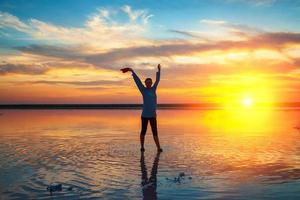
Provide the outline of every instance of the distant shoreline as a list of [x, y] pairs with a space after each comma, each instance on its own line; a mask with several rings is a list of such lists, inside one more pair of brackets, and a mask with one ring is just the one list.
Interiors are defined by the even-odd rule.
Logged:
[[[142, 109], [142, 104], [0, 104], [0, 109]], [[237, 108], [241, 108], [241, 106], [233, 107], [224, 107], [217, 104], [203, 104], [180, 103], [176, 104], [158, 104], [158, 109], [195, 109], [212, 110], [230, 108], [234, 109]], [[294, 103], [278, 103], [274, 104], [260, 103], [255, 105], [254, 108], [262, 109], [266, 108], [285, 109], [296, 109], [296, 110], [300, 109], [300, 102], [296, 102]]]
[[[142, 104], [0, 104], [0, 109], [140, 109], [142, 108]], [[221, 109], [218, 106], [210, 104], [158, 104], [157, 107], [159, 109], [198, 109], [196, 108], [203, 109]]]

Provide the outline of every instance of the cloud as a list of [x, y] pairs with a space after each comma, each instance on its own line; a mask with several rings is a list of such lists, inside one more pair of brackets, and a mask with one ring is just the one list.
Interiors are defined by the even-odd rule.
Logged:
[[117, 80], [116, 81], [110, 80], [105, 80], [87, 81], [62, 81], [44, 80], [41, 80], [37, 81], [31, 81], [26, 83], [39, 84], [43, 84], [58, 85], [62, 84], [67, 85], [87, 86], [102, 85], [115, 85], [122, 84], [123, 81]]
[[33, 65], [17, 64], [3, 63], [5, 64], [0, 64], [0, 75], [13, 74], [23, 74], [38, 75], [43, 74], [48, 71], [49, 68], [47, 66], [39, 65]]
[[33, 45], [21, 47], [16, 47], [17, 50], [27, 53], [37, 55], [48, 56], [52, 57], [63, 58], [67, 60], [78, 60], [86, 62], [97, 66], [103, 64], [107, 64], [115, 62], [123, 59], [127, 59], [139, 57], [146, 57], [157, 56], [166, 57], [174, 55], [182, 55], [194, 52], [204, 51], [217, 49], [229, 47], [234, 45], [234, 43], [226, 42], [215, 44], [195, 44], [187, 42], [182, 43], [174, 44], [173, 43], [160, 45], [133, 47], [123, 48], [114, 49], [107, 52], [101, 53], [87, 54], [83, 52], [81, 53], [75, 49], [71, 47], [62, 47], [46, 45]]
[[68, 60], [79, 59], [85, 57], [86, 53], [83, 53], [81, 47], [79, 46], [64, 46], [44, 45], [28, 45], [30, 46], [25, 46], [15, 47], [15, 49], [20, 51], [26, 53], [37, 55], [53, 57], [58, 58], [63, 58]]
[[147, 24], [150, 18], [154, 16], [152, 14], [148, 14], [148, 12], [144, 10], [132, 10], [132, 8], [130, 6], [126, 5], [121, 8], [125, 13], [127, 13], [131, 21], [135, 22], [139, 19], [141, 19], [141, 20], [143, 24]]
[[285, 45], [291, 43], [296, 44], [300, 44], [300, 33], [279, 32], [275, 33], [264, 33], [251, 38], [246, 41], [224, 41], [204, 43], [194, 43], [185, 41], [174, 43], [171, 42], [166, 44], [123, 48], [113, 49], [107, 52], [99, 53], [92, 53], [88, 54], [83, 52], [79, 52], [76, 48], [61, 47], [45, 45], [34, 45], [15, 48], [23, 52], [39, 55], [70, 59], [78, 59], [95, 65], [117, 61], [124, 59], [139, 57], [152, 57], [150, 56], [166, 57], [176, 55], [183, 55], [214, 50], [220, 50], [239, 49], [243, 48], [246, 49], [269, 48], [281, 48]]
[[256, 6], [268, 6], [272, 5], [278, 1], [276, 0], [227, 0], [228, 3], [237, 3], [242, 2], [240, 3], [245, 3]]
[[[106, 89], [115, 89], [116, 87], [120, 88], [125, 86], [119, 85], [121, 86], [117, 85], [119, 86], [111, 86], [103, 85], [101, 86], [85, 87], [77, 87], [77, 89], [84, 90], [98, 91], [102, 91]], [[122, 93], [121, 95], [126, 95], [126, 92], [122, 92]], [[117, 92], [114, 94], [117, 95], [119, 93], [121, 93], [121, 92]]]
[[264, 32], [265, 31], [259, 28], [248, 26], [249, 25], [239, 24], [228, 23], [224, 25], [225, 28], [226, 26], [229, 30], [238, 32], [242, 32], [248, 35], [253, 34], [260, 34]]
[[169, 32], [178, 34], [189, 37], [194, 38], [202, 38], [201, 36], [196, 33], [195, 33], [191, 31], [187, 31], [179, 30], [171, 29], [167, 31], [169, 31]]
[[[202, 19], [201, 23], [225, 28], [242, 38], [239, 40], [232, 40], [226, 36], [227, 40], [208, 40], [203, 35], [210, 36], [209, 33], [200, 33], [196, 31], [170, 30], [168, 31], [190, 37], [186, 40], [151, 40], [143, 37], [141, 33], [145, 30], [148, 20], [152, 15], [145, 10], [134, 10], [129, 6], [125, 5], [117, 10], [112, 10], [101, 8], [91, 15], [86, 20], [83, 27], [66, 27], [58, 26], [35, 19], [31, 19], [28, 23], [23, 22], [16, 17], [9, 14], [5, 15], [8, 20], [0, 19], [1, 24], [6, 24], [5, 27], [15, 27], [15, 29], [26, 32], [34, 38], [45, 40], [50, 40], [52, 45], [47, 45], [47, 41], [39, 45], [18, 46], [14, 48], [22, 53], [41, 56], [41, 60], [49, 57], [93, 65], [97, 67], [115, 69], [121, 63], [133, 63], [131, 59], [155, 57], [159, 59], [164, 58], [172, 58], [172, 56], [183, 55], [212, 51], [225, 51], [233, 49], [246, 49], [269, 48], [281, 49], [286, 44], [292, 43], [299, 44], [300, 40], [300, 33], [284, 32], [267, 32], [247, 25], [230, 23], [224, 20], [208, 19]], [[128, 17], [128, 21], [124, 23], [118, 23], [114, 17], [117, 12], [125, 13]], [[52, 40], [58, 41], [56, 44]]]
[[254, 27], [247, 25], [243, 24], [231, 23], [227, 21], [222, 20], [208, 19], [203, 19], [199, 21], [201, 22], [200, 23], [207, 25], [224, 28], [227, 29], [233, 33], [240, 32], [244, 33], [244, 35], [257, 34], [262, 33], [265, 31], [260, 28]]
[[207, 19], [203, 19], [201, 20], [200, 21], [200, 22], [205, 24], [212, 25], [222, 25], [227, 24], [227, 22], [222, 20], [217, 20]]
[[[97, 9], [97, 11], [89, 16], [81, 27], [68, 27], [60, 26], [50, 23], [38, 20], [39, 19], [30, 19], [27, 21], [22, 21], [17, 17], [7, 13], [0, 12], [0, 29], [11, 28], [24, 33], [28, 35], [29, 39], [40, 40], [47, 42], [63, 44], [74, 44], [79, 45], [84, 44], [95, 48], [98, 50], [110, 49], [116, 46], [120, 47], [131, 46], [138, 44], [144, 44], [149, 42], [142, 37], [142, 36], [146, 30], [149, 19], [154, 15], [148, 14], [147, 10], [134, 10], [129, 6], [125, 6], [120, 9], [112, 10], [104, 8]], [[127, 20], [121, 22], [118, 20], [123, 14], [127, 15]]]
[[28, 32], [30, 28], [29, 26], [18, 19], [17, 17], [5, 12], [1, 12], [0, 10], [0, 28], [12, 28], [22, 32]]
[[252, 1], [248, 0], [248, 2], [252, 2], [257, 5], [271, 5], [277, 2], [277, 0], [250, 0]]
[[299, 44], [300, 42], [300, 32], [269, 32], [271, 33], [266, 33], [259, 35], [254, 39], [259, 41], [256, 42], [258, 43], [263, 42], [265, 43], [274, 44], [279, 44], [279, 45], [291, 43], [295, 43]]
[[[127, 14], [129, 22], [123, 23], [118, 23], [114, 18], [115, 10], [101, 8], [91, 15], [86, 20], [83, 27], [63, 27], [40, 21], [36, 19], [32, 19], [27, 22], [23, 22], [16, 17], [6, 14], [6, 20], [0, 19], [2, 27], [15, 27], [16, 30], [26, 32], [34, 38], [49, 40], [56, 39], [59, 43], [50, 42], [53, 45], [49, 45], [45, 42], [39, 45], [31, 45], [14, 47], [23, 55], [29, 55], [33, 58], [39, 60], [31, 63], [42, 63], [44, 59], [56, 58], [51, 65], [41, 68], [39, 64], [26, 65], [14, 64], [9, 64], [13, 67], [10, 71], [7, 66], [2, 68], [1, 74], [13, 73], [36, 74], [41, 74], [45, 72], [50, 68], [59, 66], [60, 61], [67, 61], [63, 68], [70, 66], [74, 66], [74, 61], [83, 68], [87, 68], [93, 66], [97, 68], [103, 68], [115, 70], [120, 67], [125, 63], [138, 65], [146, 70], [150, 70], [143, 63], [148, 59], [153, 59], [158, 62], [165, 59], [166, 63], [173, 68], [176, 63], [173, 56], [190, 56], [211, 51], [215, 51], [225, 53], [231, 50], [241, 50], [250, 51], [260, 49], [271, 49], [283, 54], [282, 49], [289, 44], [300, 44], [300, 33], [296, 32], [267, 32], [247, 25], [231, 23], [223, 20], [209, 19], [202, 19], [201, 23], [208, 25], [225, 28], [242, 36], [244, 40], [232, 40], [226, 37], [226, 40], [208, 40], [204, 37], [205, 33], [193, 31], [176, 30], [172, 29], [168, 31], [189, 37], [187, 40], [178, 40], [174, 39], [164, 40], [151, 40], [145, 38], [140, 34], [145, 27], [152, 15], [145, 10], [134, 10], [128, 6], [123, 6], [118, 11]], [[209, 62], [203, 63], [215, 65], [219, 63], [210, 58]], [[187, 69], [188, 64], [180, 63], [180, 67]], [[50, 84], [69, 84], [61, 82], [47, 82]], [[198, 65], [194, 68], [201, 67], [198, 63], [188, 63]], [[135, 31], [140, 32], [136, 35], [132, 35]], [[295, 66], [296, 62], [290, 65]]]

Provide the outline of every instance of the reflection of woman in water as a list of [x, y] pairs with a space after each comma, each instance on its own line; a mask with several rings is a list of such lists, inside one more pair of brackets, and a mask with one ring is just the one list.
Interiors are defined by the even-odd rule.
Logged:
[[157, 130], [156, 110], [157, 104], [157, 100], [156, 91], [158, 84], [160, 80], [160, 74], [161, 68], [160, 64], [157, 66], [158, 70], [156, 74], [156, 80], [152, 87], [152, 80], [151, 78], [147, 78], [145, 79], [145, 83], [146, 87], [144, 86], [139, 78], [135, 72], [130, 68], [125, 68], [121, 69], [124, 73], [131, 70], [133, 78], [137, 86], [143, 97], [143, 109], [141, 117], [141, 124], [142, 124], [140, 136], [141, 150], [142, 152], [145, 151], [144, 146], [145, 135], [147, 130], [148, 120], [150, 123], [154, 140], [156, 144], [158, 152], [162, 152], [162, 148], [160, 146]]
[[157, 198], [157, 194], [156, 190], [157, 186], [157, 175], [158, 167], [160, 152], [157, 153], [153, 163], [151, 174], [149, 180], [148, 178], [147, 171], [144, 158], [144, 154], [142, 151], [140, 160], [142, 176], [141, 177], [142, 183], [141, 181], [143, 195], [143, 199], [146, 200], [156, 200]]

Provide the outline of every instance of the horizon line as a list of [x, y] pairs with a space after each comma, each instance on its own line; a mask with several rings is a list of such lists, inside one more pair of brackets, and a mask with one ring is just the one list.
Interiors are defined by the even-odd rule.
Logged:
[[[142, 108], [143, 104], [139, 103], [80, 103], [17, 103], [19, 104], [13, 103], [15, 104], [0, 104], [0, 109], [138, 109]], [[226, 106], [219, 103], [160, 103], [156, 105], [158, 109], [224, 109], [229, 108], [233, 109], [237, 108], [241, 108], [241, 106], [237, 104]], [[256, 108], [260, 109], [261, 108], [269, 108], [296, 109], [300, 109], [300, 102], [278, 102], [274, 103], [266, 102], [261, 102], [256, 104], [251, 108], [255, 109]]]

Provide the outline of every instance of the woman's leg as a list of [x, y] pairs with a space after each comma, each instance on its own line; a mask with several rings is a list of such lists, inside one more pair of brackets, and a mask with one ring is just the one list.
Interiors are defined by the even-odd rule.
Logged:
[[157, 122], [156, 118], [151, 118], [150, 121], [150, 123], [153, 135], [154, 140], [157, 147], [158, 151], [162, 151], [161, 147], [160, 146], [158, 135], [157, 126]]
[[147, 129], [148, 119], [141, 117], [141, 128], [140, 137], [141, 151], [144, 151], [144, 142]]

